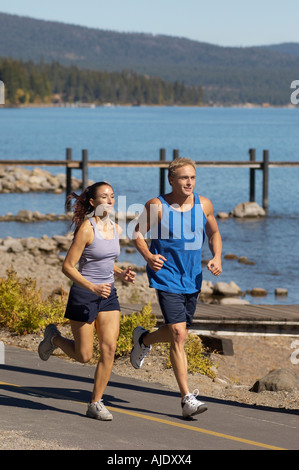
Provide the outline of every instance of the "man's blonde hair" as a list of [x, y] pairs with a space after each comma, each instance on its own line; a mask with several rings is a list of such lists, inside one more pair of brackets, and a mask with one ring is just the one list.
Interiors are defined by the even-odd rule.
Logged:
[[196, 171], [196, 165], [194, 161], [188, 158], [182, 157], [178, 157], [171, 162], [168, 168], [168, 177], [173, 177], [177, 169], [187, 165], [191, 165]]

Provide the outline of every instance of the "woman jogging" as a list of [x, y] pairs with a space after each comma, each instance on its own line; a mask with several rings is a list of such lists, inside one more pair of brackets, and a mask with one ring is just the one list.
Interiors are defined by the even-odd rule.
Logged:
[[[75, 198], [73, 221], [75, 225], [74, 239], [64, 261], [62, 271], [73, 283], [70, 290], [65, 317], [69, 318], [74, 340], [64, 338], [54, 324], [48, 325], [45, 331], [43, 341], [39, 344], [38, 352], [41, 359], [46, 361], [57, 347], [70, 357], [80, 362], [85, 363], [89, 361], [93, 354], [93, 335], [95, 326], [99, 338], [100, 358], [96, 368], [92, 396], [86, 414], [89, 417], [101, 420], [112, 420], [112, 415], [104, 405], [102, 397], [111, 374], [119, 331], [120, 319], [120, 308], [114, 282], [115, 275], [125, 281], [134, 283], [136, 273], [129, 268], [122, 270], [115, 266], [115, 259], [119, 256], [120, 250], [119, 239], [120, 227], [109, 218], [113, 209], [115, 201], [113, 189], [109, 183], [103, 182], [98, 182], [85, 189], [80, 196], [73, 192], [69, 198]], [[92, 217], [86, 219], [86, 216], [93, 213]], [[79, 262], [79, 269], [75, 268]]]

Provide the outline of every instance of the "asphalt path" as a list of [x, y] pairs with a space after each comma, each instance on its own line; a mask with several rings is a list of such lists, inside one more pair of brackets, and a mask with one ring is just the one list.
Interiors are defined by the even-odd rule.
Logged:
[[[138, 381], [138, 370], [135, 378], [122, 377], [113, 373], [104, 397], [105, 404], [114, 416], [112, 422], [104, 422], [87, 418], [85, 415], [93, 384], [95, 366], [80, 364], [53, 356], [46, 362], [41, 361], [36, 353], [19, 348], [5, 346], [5, 363], [0, 366], [0, 431], [16, 431], [23, 432], [32, 439], [37, 439], [48, 442], [51, 450], [51, 442], [57, 442], [66, 449], [91, 450], [105, 450], [105, 458], [108, 464], [129, 464], [134, 467], [141, 466], [141, 461], [117, 461], [117, 459], [132, 458], [139, 455], [143, 462], [142, 469], [148, 464], [159, 466], [166, 464], [191, 464], [185, 459], [194, 460], [199, 450], [297, 450], [299, 446], [299, 417], [298, 410], [284, 410], [253, 406], [201, 396], [202, 400], [208, 405], [208, 411], [189, 420], [183, 420], [181, 413], [179, 394], [159, 384]], [[150, 451], [149, 454], [139, 453], [139, 451]], [[157, 460], [163, 456], [164, 462]]]

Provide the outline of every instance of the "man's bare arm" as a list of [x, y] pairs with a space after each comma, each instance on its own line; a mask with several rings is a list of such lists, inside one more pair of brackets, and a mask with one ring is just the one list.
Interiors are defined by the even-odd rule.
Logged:
[[154, 255], [149, 251], [148, 245], [146, 241], [145, 236], [153, 227], [158, 225], [161, 215], [161, 203], [158, 198], [154, 198], [147, 202], [143, 211], [138, 220], [137, 224], [133, 233], [133, 238], [136, 248], [143, 257], [148, 264], [151, 269], [155, 271], [159, 271], [163, 266], [164, 262], [167, 261], [165, 257], [159, 254]]
[[213, 275], [218, 276], [222, 273], [221, 259], [222, 249], [222, 239], [219, 230], [217, 222], [214, 215], [213, 208], [211, 201], [205, 198], [201, 198], [203, 205], [203, 209], [205, 213], [207, 221], [205, 229], [208, 239], [210, 251], [211, 251], [213, 258], [208, 262], [207, 267]]

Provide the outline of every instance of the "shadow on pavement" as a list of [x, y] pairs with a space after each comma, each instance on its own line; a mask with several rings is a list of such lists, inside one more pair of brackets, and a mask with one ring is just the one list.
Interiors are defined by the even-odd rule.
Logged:
[[[90, 390], [82, 390], [75, 388], [25, 387], [15, 387], [4, 384], [0, 384], [1, 388], [19, 393], [23, 393], [27, 395], [62, 399], [71, 401], [88, 403], [90, 399]], [[122, 382], [109, 381], [108, 386], [118, 389], [124, 389], [142, 393], [149, 393], [155, 395], [160, 395], [180, 398], [180, 393], [162, 388], [157, 388], [160, 384], [144, 385], [139, 384], [143, 382], [135, 383], [135, 378], [126, 378], [122, 377]], [[61, 379], [93, 385], [93, 378], [58, 372], [47, 371], [24, 367], [8, 365], [1, 365], [0, 370], [3, 369], [13, 372], [50, 377], [57, 379]], [[299, 415], [299, 410], [274, 408], [265, 406], [252, 405], [229, 400], [223, 400], [219, 398], [207, 397], [201, 396], [201, 399], [208, 404], [210, 403], [236, 407], [246, 409], [250, 409], [295, 415]], [[156, 412], [145, 408], [139, 409], [133, 406], [127, 406], [123, 403], [130, 403], [105, 393], [104, 397], [107, 406], [116, 406], [120, 409], [161, 415], [161, 412]], [[12, 399], [11, 404], [5, 403], [9, 406], [23, 406], [17, 403], [18, 399]], [[164, 413], [166, 416], [183, 419], [181, 416]], [[38, 407], [39, 405], [32, 402], [32, 407]], [[1, 396], [1, 403], [3, 406], [4, 403]], [[58, 410], [71, 413], [71, 411], [62, 410]], [[11, 399], [5, 397], [6, 401]]]

